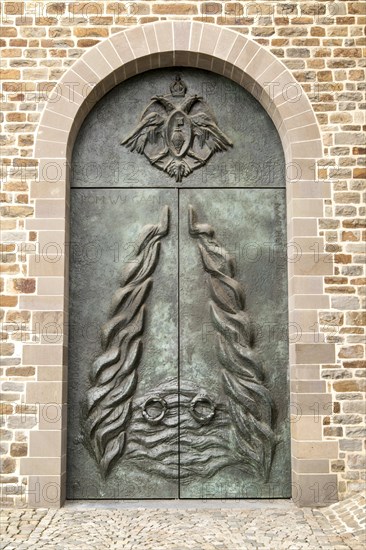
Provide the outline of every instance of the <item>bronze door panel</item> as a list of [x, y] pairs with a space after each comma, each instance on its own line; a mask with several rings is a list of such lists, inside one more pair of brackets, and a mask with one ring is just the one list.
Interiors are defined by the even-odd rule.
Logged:
[[285, 193], [283, 189], [267, 190], [182, 189], [173, 190], [73, 190], [70, 299], [70, 316], [74, 321], [70, 333], [68, 496], [72, 498], [263, 498], [288, 496], [290, 487], [287, 363], [287, 285], [284, 223]]
[[287, 275], [284, 189], [199, 189], [180, 190], [179, 276], [180, 286], [180, 351], [179, 384], [181, 394], [188, 385], [195, 387], [194, 426], [180, 424], [180, 498], [282, 498], [290, 496], [289, 409], [287, 323]]
[[[129, 79], [114, 88], [99, 101], [86, 118], [80, 130], [73, 150], [72, 169], [72, 186], [83, 187], [207, 187], [258, 187], [262, 186], [283, 187], [286, 176], [284, 157], [280, 139], [271, 118], [251, 94], [235, 82], [211, 72], [184, 67], [151, 70]], [[183, 79], [186, 89], [183, 96], [175, 95], [172, 87], [178, 75]]]
[[280, 139], [274, 125], [262, 106], [238, 84], [208, 71], [188, 68], [167, 68], [145, 72], [116, 86], [98, 102], [84, 121], [73, 149], [71, 207], [68, 403], [68, 499], [223, 498], [288, 497], [290, 493], [290, 463], [288, 363], [285, 165]]
[[[178, 384], [177, 277], [177, 190], [80, 190], [72, 189], [71, 225], [70, 328], [69, 346], [68, 499], [159, 498], [178, 498], [178, 414], [177, 391]], [[165, 402], [170, 406], [158, 423], [158, 418], [164, 410]], [[158, 396], [165, 401], [153, 400]]]

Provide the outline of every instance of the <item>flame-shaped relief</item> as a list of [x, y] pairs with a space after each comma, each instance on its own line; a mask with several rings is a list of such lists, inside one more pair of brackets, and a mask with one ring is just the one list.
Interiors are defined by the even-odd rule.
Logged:
[[132, 412], [132, 402], [138, 379], [137, 368], [141, 358], [143, 345], [142, 340], [144, 329], [145, 305], [152, 286], [152, 276], [159, 260], [160, 240], [167, 235], [169, 228], [169, 209], [166, 205], [162, 212], [160, 223], [156, 225], [148, 225], [144, 227], [138, 241], [135, 261], [128, 264], [124, 269], [121, 286], [113, 297], [110, 319], [103, 325], [101, 341], [102, 353], [93, 363], [90, 375], [90, 388], [87, 393], [83, 408], [82, 429], [84, 443], [98, 464], [103, 477], [107, 476], [115, 463], [123, 455], [126, 444], [126, 431]]
[[219, 360], [223, 368], [222, 374], [224, 390], [227, 397], [227, 405], [235, 437], [235, 451], [240, 454], [242, 467], [253, 474], [268, 480], [276, 442], [276, 438], [273, 430], [275, 409], [271, 395], [264, 383], [264, 371], [254, 345], [254, 334], [250, 318], [245, 309], [245, 292], [243, 286], [235, 280], [235, 268], [233, 260], [216, 239], [214, 230], [210, 225], [197, 223], [195, 210], [190, 205], [189, 214], [189, 231], [191, 236], [198, 239], [198, 244], [204, 269], [207, 273], [211, 298], [210, 303], [212, 321], [218, 333], [217, 348]]

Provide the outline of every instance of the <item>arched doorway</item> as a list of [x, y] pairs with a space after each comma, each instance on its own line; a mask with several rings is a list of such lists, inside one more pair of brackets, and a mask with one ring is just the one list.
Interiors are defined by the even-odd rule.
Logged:
[[[297, 237], [306, 238], [316, 235], [316, 221], [303, 220], [304, 214], [301, 205], [310, 200], [315, 213], [323, 208], [324, 189], [315, 185], [314, 167], [323, 154], [318, 124], [310, 103], [290, 72], [281, 62], [263, 48], [236, 32], [209, 24], [185, 21], [165, 21], [132, 28], [121, 32], [93, 47], [66, 72], [50, 97], [42, 116], [36, 138], [35, 156], [39, 161], [39, 176], [42, 184], [35, 199], [36, 215], [33, 228], [47, 229], [42, 216], [37, 214], [37, 202], [51, 199], [61, 223], [56, 226], [66, 242], [69, 213], [69, 188], [71, 155], [74, 142], [81, 124], [96, 102], [117, 84], [136, 74], [158, 67], [196, 67], [226, 76], [239, 84], [257, 98], [270, 116], [280, 135], [286, 161], [288, 242]], [[308, 394], [294, 384], [292, 393], [296, 422], [292, 424], [292, 496], [299, 505], [314, 504], [313, 486], [317, 487], [317, 503], [324, 504], [334, 500], [336, 489], [336, 475], [329, 472], [334, 450], [331, 446], [316, 445], [309, 457], [309, 426], [314, 424], [314, 440], [321, 439], [311, 406], [311, 402], [331, 403], [329, 394]], [[290, 342], [290, 379], [296, 381], [296, 372], [302, 372], [308, 357], [312, 374], [316, 363], [334, 361], [334, 345], [297, 340]], [[63, 420], [57, 428], [60, 442], [60, 471], [47, 476], [35, 469], [30, 481], [43, 494], [50, 483], [60, 488], [51, 503], [48, 497], [45, 505], [60, 505], [65, 498], [66, 480], [66, 425]], [[288, 264], [289, 280], [295, 282], [289, 286], [289, 314], [290, 324], [301, 315], [301, 306], [294, 298], [299, 280], [311, 272], [314, 257], [310, 251], [305, 251], [300, 262]], [[59, 356], [54, 358], [56, 378], [52, 384], [60, 403], [66, 404], [65, 377], [62, 373], [67, 367], [67, 360], [61, 349]], [[58, 266], [58, 274], [64, 277], [64, 286], [60, 298], [65, 305], [65, 320], [67, 324], [68, 276], [67, 267], [69, 247], [65, 247], [65, 254]], [[48, 273], [47, 259], [41, 258], [34, 275]], [[330, 273], [331, 263], [316, 266], [317, 275]], [[307, 314], [316, 313], [316, 304], [307, 303]], [[60, 408], [61, 418], [65, 417], [65, 405]], [[316, 458], [321, 458], [322, 468], [318, 469]], [[305, 434], [298, 429], [300, 425], [307, 427]], [[66, 327], [63, 345], [67, 346]], [[54, 229], [56, 224], [50, 223], [50, 229]], [[308, 356], [310, 344], [313, 352]]]
[[117, 86], [97, 103], [81, 127], [73, 152], [70, 199], [71, 205], [70, 312], [68, 427], [68, 498], [262, 498], [291, 496], [288, 368], [288, 332], [285, 161], [279, 136], [268, 114], [248, 92], [228, 78], [197, 69], [176, 68], [148, 71]]

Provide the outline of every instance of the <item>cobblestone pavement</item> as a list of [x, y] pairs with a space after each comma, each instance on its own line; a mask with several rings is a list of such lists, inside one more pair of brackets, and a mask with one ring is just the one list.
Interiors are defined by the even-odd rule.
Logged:
[[265, 550], [330, 549], [340, 549], [365, 550], [359, 521], [355, 533], [337, 523], [337, 531], [328, 519], [335, 512], [329, 508], [325, 514], [322, 510], [300, 509], [289, 502], [278, 507], [263, 503], [256, 507], [236, 508], [175, 508], [143, 508], [125, 509], [93, 505], [67, 506], [59, 510], [4, 510], [1, 520], [3, 536], [0, 548], [8, 550], [17, 549], [78, 550], [83, 549], [112, 550], [116, 549], [133, 550], [232, 550], [261, 549]]
[[334, 504], [323, 510], [323, 514], [327, 519], [330, 525], [335, 529], [337, 533], [342, 534], [351, 533], [357, 537], [363, 538], [366, 548], [366, 539], [365, 535], [366, 523], [366, 491], [346, 500]]

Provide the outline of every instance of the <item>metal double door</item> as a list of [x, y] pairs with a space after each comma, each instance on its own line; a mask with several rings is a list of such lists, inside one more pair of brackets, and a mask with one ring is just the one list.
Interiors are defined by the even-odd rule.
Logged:
[[205, 188], [85, 189], [71, 190], [71, 243], [68, 442], [68, 499], [232, 498], [290, 497], [290, 474], [288, 406], [287, 278], [285, 215], [285, 191], [281, 188]]
[[145, 72], [116, 86], [95, 105], [78, 132], [72, 159], [68, 393], [68, 498], [142, 499], [147, 498], [251, 498], [291, 496], [288, 407], [287, 262], [285, 200], [285, 164], [281, 143], [273, 123], [260, 104], [236, 82], [207, 71], [190, 68], [164, 68]]

